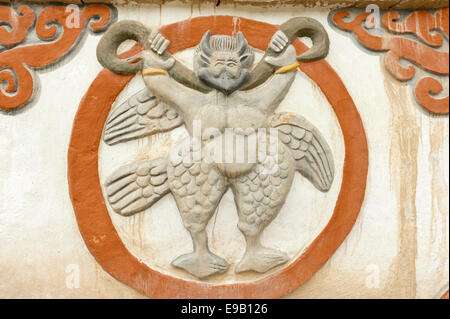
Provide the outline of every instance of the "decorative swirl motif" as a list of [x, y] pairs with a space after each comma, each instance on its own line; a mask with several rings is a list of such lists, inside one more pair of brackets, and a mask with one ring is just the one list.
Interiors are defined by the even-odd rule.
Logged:
[[18, 8], [18, 12], [20, 12], [20, 15], [15, 12], [11, 7], [0, 6], [0, 44], [7, 47], [16, 45], [24, 41], [28, 31], [29, 27], [33, 24], [35, 17], [33, 10], [27, 6], [23, 5]]
[[[449, 8], [437, 10], [434, 14], [424, 11], [417, 11], [410, 14], [402, 22], [398, 21], [400, 17], [399, 13], [394, 11], [385, 13], [381, 19], [386, 32], [384, 36], [373, 35], [363, 27], [363, 22], [369, 17], [370, 13], [362, 13], [355, 16], [352, 21], [343, 21], [351, 16], [348, 11], [336, 11], [332, 16], [333, 23], [340, 29], [354, 33], [362, 45], [371, 50], [385, 52], [384, 59], [384, 64], [387, 70], [397, 79], [401, 81], [411, 80], [415, 75], [417, 66], [432, 74], [443, 75], [449, 75], [449, 53], [438, 49], [444, 43], [444, 36], [434, 31], [439, 30], [445, 35], [448, 42], [449, 30]], [[449, 113], [449, 97], [437, 98], [433, 96], [443, 91], [442, 85], [434, 78], [427, 76], [419, 80], [416, 85], [415, 92], [417, 102], [426, 109], [434, 113], [445, 114]], [[413, 34], [423, 42], [417, 41], [401, 36], [405, 34]], [[414, 64], [404, 68], [400, 63], [402, 59], [410, 61]]]
[[[15, 109], [24, 105], [31, 99], [34, 89], [34, 83], [30, 68], [41, 68], [55, 62], [71, 49], [86, 25], [94, 32], [100, 32], [107, 28], [112, 21], [112, 8], [105, 5], [94, 5], [81, 7], [79, 11], [79, 23], [69, 23], [73, 21], [70, 15], [74, 13], [65, 6], [49, 6], [43, 9], [37, 17], [35, 31], [40, 40], [51, 42], [46, 43], [15, 47], [0, 53], [0, 80], [3, 84], [0, 93], [0, 108], [7, 110]], [[24, 14], [16, 26], [26, 30], [17, 31], [20, 37], [14, 36], [16, 44], [22, 42], [26, 34], [27, 28], [24, 18], [30, 7], [22, 6], [18, 9]], [[11, 41], [12, 37], [1, 37], [1, 42]], [[0, 7], [2, 9], [7, 7]]]
[[439, 33], [431, 33], [435, 30], [442, 30], [449, 38], [449, 7], [438, 11], [434, 14], [424, 11], [417, 11], [412, 13], [402, 22], [398, 22], [400, 15], [397, 11], [388, 12], [382, 17], [382, 22], [386, 29], [395, 33], [404, 34], [409, 33], [414, 34], [427, 44], [431, 46], [440, 47], [443, 43], [443, 36]]
[[415, 90], [415, 94], [416, 98], [421, 105], [425, 105], [428, 110], [434, 113], [438, 113], [443, 114], [449, 112], [449, 97], [438, 99], [431, 97], [430, 94], [436, 94], [442, 92], [443, 88], [440, 82], [433, 78], [429, 77], [425, 77], [420, 79], [416, 86]]

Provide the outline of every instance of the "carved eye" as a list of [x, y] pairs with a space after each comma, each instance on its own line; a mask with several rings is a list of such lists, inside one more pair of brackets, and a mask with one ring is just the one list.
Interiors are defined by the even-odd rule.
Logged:
[[227, 62], [227, 66], [230, 67], [234, 67], [238, 65], [236, 63], [232, 61], [233, 62]]
[[243, 64], [245, 63], [250, 56], [251, 55], [247, 54], [243, 56], [240, 58], [240, 63]]

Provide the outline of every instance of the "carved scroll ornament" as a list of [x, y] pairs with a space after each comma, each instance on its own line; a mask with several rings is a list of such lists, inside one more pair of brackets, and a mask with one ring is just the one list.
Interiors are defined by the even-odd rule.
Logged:
[[[449, 26], [449, 8], [442, 8], [433, 13], [422, 11], [409, 12], [403, 19], [398, 11], [389, 11], [384, 13], [381, 18], [384, 34], [377, 35], [371, 31], [373, 26], [367, 29], [368, 20], [373, 18], [370, 13], [360, 13], [354, 16], [348, 11], [338, 11], [331, 14], [331, 21], [339, 28], [353, 33], [361, 44], [370, 50], [384, 53], [384, 65], [391, 75], [399, 81], [408, 81], [413, 79], [416, 75], [417, 68], [424, 70], [427, 74], [416, 81], [414, 92], [417, 102], [430, 112], [446, 115], [449, 111], [448, 87], [446, 97], [436, 97], [437, 94], [445, 92], [441, 82], [449, 73], [449, 55], [448, 48]], [[411, 62], [408, 66], [402, 65], [401, 60]], [[442, 47], [447, 41], [447, 48]]]
[[56, 62], [73, 48], [85, 28], [89, 29], [94, 32], [104, 31], [115, 18], [115, 12], [112, 7], [105, 5], [91, 5], [79, 7], [70, 7], [63, 5], [53, 5], [44, 7], [40, 12], [36, 5], [21, 5], [17, 10], [10, 6], [0, 5], [0, 81], [2, 85], [0, 89], [0, 108], [4, 110], [12, 110], [23, 106], [31, 100], [35, 90], [35, 82], [33, 78], [34, 70], [46, 67]]

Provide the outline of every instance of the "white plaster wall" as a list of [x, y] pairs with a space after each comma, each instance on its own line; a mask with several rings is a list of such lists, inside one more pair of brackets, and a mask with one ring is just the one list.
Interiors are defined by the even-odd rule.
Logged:
[[[308, 15], [321, 21], [330, 35], [331, 45], [327, 60], [343, 80], [361, 115], [369, 145], [369, 171], [366, 195], [361, 212], [351, 233], [330, 260], [304, 285], [288, 296], [293, 298], [350, 297], [437, 297], [448, 281], [448, 116], [430, 116], [413, 101], [409, 87], [393, 80], [385, 72], [378, 55], [366, 53], [348, 36], [328, 26], [326, 9], [271, 8], [270, 15], [262, 8], [205, 5], [189, 6], [171, 4], [160, 7], [155, 5], [119, 7], [119, 19], [135, 19], [152, 26], [162, 25], [201, 15], [234, 15], [279, 24], [294, 16]], [[40, 85], [39, 93], [34, 102], [15, 114], [0, 113], [0, 297], [143, 297], [139, 293], [115, 280], [103, 271], [86, 249], [77, 227], [67, 188], [67, 153], [72, 123], [80, 100], [101, 68], [95, 57], [95, 49], [100, 37], [89, 34], [79, 46], [79, 50], [52, 68], [37, 72]], [[287, 250], [292, 258], [300, 253], [326, 223], [332, 211], [341, 180], [344, 151], [341, 133], [335, 117], [319, 89], [304, 74], [298, 74], [292, 89], [280, 109], [301, 113], [318, 127], [332, 147], [337, 169], [336, 180], [329, 194], [322, 194], [297, 175], [285, 207], [263, 237], [266, 242]], [[145, 213], [128, 218], [111, 214], [115, 226], [130, 251], [153, 267], [180, 277], [187, 276], [167, 266], [172, 258], [190, 249], [189, 237], [183, 228], [173, 199], [168, 195]], [[221, 203], [215, 226], [209, 226], [212, 248], [234, 262], [242, 253], [243, 241], [235, 227], [237, 219], [232, 196], [227, 192]], [[164, 135], [112, 147], [102, 145], [100, 152], [100, 175], [102, 180], [116, 168], [133, 160], [145, 157], [150, 147], [153, 151], [166, 143], [170, 136]], [[415, 200], [411, 201], [399, 192], [399, 185], [407, 179], [398, 173], [402, 164], [398, 144], [412, 137], [398, 124], [403, 119], [400, 110], [407, 110], [408, 119], [415, 128], [413, 138], [418, 144], [418, 150], [408, 165], [416, 169]], [[73, 264], [80, 272], [80, 288], [68, 288], [66, 282], [73, 273]], [[137, 77], [120, 96], [121, 101], [143, 86]], [[231, 271], [215, 281], [245, 281], [253, 278], [235, 277]], [[399, 232], [406, 218], [416, 217], [416, 226]], [[418, 244], [406, 246], [401, 243], [412, 234]], [[224, 244], [236, 235], [233, 246]], [[302, 207], [305, 211], [299, 214], [295, 208]], [[189, 58], [189, 52], [185, 52], [180, 58]], [[412, 209], [400, 209], [412, 204]], [[412, 253], [414, 262], [408, 262]]]

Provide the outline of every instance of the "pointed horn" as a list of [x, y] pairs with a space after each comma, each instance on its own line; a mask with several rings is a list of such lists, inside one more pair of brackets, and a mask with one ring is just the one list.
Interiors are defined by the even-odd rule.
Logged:
[[248, 45], [247, 41], [244, 36], [242, 32], [239, 31], [238, 33], [237, 40], [236, 53], [237, 51], [238, 56], [241, 56], [245, 51], [248, 47]]
[[208, 30], [204, 35], [201, 41], [200, 45], [203, 52], [209, 57], [212, 55], [213, 51], [213, 50], [210, 45], [210, 31]]

